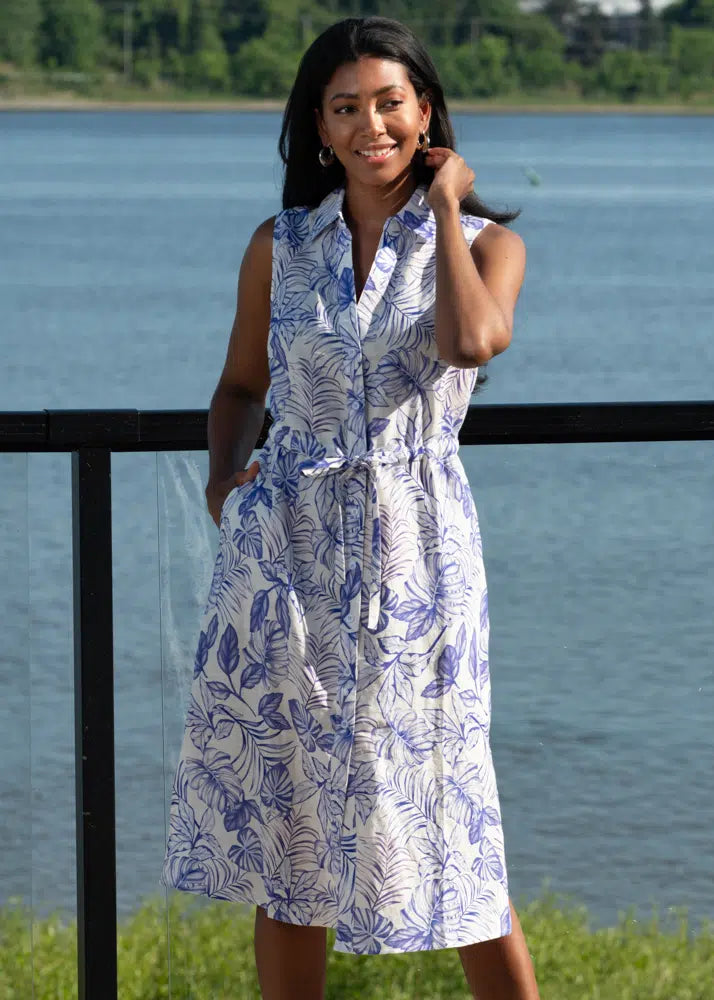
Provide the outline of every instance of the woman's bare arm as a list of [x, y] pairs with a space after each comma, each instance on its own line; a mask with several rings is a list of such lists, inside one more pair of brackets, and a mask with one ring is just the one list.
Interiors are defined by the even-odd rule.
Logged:
[[208, 418], [209, 480], [206, 489], [207, 505], [215, 522], [219, 524], [221, 509], [228, 493], [235, 484], [245, 480], [244, 467], [254, 448], [265, 419], [265, 402], [270, 382], [267, 348], [270, 317], [270, 299], [274, 216], [261, 224], [254, 233], [244, 255], [239, 274], [236, 311], [230, 335], [225, 363], [210, 405]]
[[435, 326], [440, 355], [450, 363], [460, 367], [478, 367], [506, 349], [511, 342], [514, 311], [525, 273], [525, 246], [519, 234], [495, 223], [488, 225], [469, 248], [463, 237], [458, 204], [442, 207], [435, 212], [437, 223], [437, 260]]

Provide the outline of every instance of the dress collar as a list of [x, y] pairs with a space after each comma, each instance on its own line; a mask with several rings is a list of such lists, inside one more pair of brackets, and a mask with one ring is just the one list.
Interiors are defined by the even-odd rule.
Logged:
[[[427, 200], [427, 185], [419, 185], [402, 208], [393, 216], [403, 227], [412, 231], [421, 240], [427, 241], [435, 233], [435, 224], [432, 211]], [[344, 219], [342, 211], [345, 192], [344, 186], [340, 186], [328, 194], [316, 208], [311, 211], [311, 226], [308, 239], [314, 239], [338, 218]]]

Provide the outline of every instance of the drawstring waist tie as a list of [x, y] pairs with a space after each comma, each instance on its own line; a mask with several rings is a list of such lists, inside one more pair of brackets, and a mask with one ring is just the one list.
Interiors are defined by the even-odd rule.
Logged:
[[[345, 530], [347, 484], [349, 480], [364, 473], [365, 479], [364, 549], [361, 569], [368, 596], [367, 626], [372, 630], [376, 629], [379, 620], [382, 579], [380, 511], [380, 487], [378, 473], [381, 466], [407, 463], [425, 455], [442, 461], [459, 450], [458, 437], [446, 435], [414, 446], [400, 444], [386, 448], [375, 448], [356, 456], [350, 456], [343, 453], [327, 454], [317, 458], [287, 444], [273, 442], [277, 447], [297, 454], [298, 468], [301, 475], [311, 477], [332, 474], [338, 475], [339, 542], [336, 553], [336, 568], [340, 584], [346, 583]], [[304, 433], [286, 435], [291, 445], [295, 445], [295, 437], [305, 438]]]

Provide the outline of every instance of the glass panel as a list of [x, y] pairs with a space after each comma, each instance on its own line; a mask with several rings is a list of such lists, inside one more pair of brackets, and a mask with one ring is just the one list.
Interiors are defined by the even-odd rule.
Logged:
[[[168, 817], [174, 774], [178, 761], [193, 676], [193, 668], [201, 618], [210, 589], [219, 535], [207, 511], [204, 492], [208, 466], [207, 453], [163, 453], [157, 455], [160, 557], [162, 678], [164, 733], [164, 802], [168, 835]], [[206, 962], [206, 953], [193, 943], [197, 938], [231, 940], [234, 955], [240, 955], [240, 968], [245, 967], [245, 951], [251, 949], [251, 940], [246, 940], [247, 926], [243, 921], [235, 922], [236, 913], [248, 913], [248, 909], [229, 903], [175, 890], [166, 890], [172, 996], [211, 994], [231, 982], [242, 996], [257, 995], [255, 983], [241, 972], [240, 982], [233, 980], [237, 965], [231, 958], [231, 949], [214, 948], [211, 962]], [[246, 466], [257, 456], [257, 452], [247, 461]]]
[[28, 481], [27, 454], [0, 454], [0, 605], [3, 611], [0, 633], [0, 688], [0, 752], [4, 765], [0, 770], [0, 836], [3, 848], [0, 852], [0, 969], [10, 970], [10, 993], [17, 996], [32, 996], [32, 857], [30, 659], [30, 630], [27, 499]]
[[[207, 463], [206, 453], [114, 454], [112, 468], [113, 496], [116, 765], [117, 813], [117, 891], [120, 947], [119, 956], [119, 992], [133, 980], [169, 985], [169, 996], [189, 996], [204, 985], [205, 955], [191, 945], [191, 922], [183, 919], [187, 912], [206, 911], [206, 899], [166, 890], [159, 881], [168, 833], [168, 815], [174, 771], [178, 758], [190, 689], [200, 617], [210, 586], [218, 534], [206, 510], [204, 492]], [[231, 919], [232, 907], [214, 903], [223, 920]]]
[[76, 844], [74, 745], [74, 680], [71, 465], [69, 455], [40, 454], [29, 457], [30, 481], [29, 493], [31, 637], [32, 833], [33, 902], [35, 919], [35, 986], [54, 996], [73, 996], [76, 991]]
[[711, 442], [486, 447], [461, 449], [480, 519], [489, 592], [494, 755], [502, 803], [512, 896], [537, 897], [545, 881], [588, 906], [593, 924], [611, 924], [631, 906], [648, 915], [654, 903], [662, 914], [687, 905], [692, 921], [714, 916], [710, 887], [714, 881], [711, 831], [714, 826], [714, 679], [712, 659], [714, 588], [711, 506], [714, 493], [714, 467]]
[[166, 983], [166, 927], [159, 873], [165, 837], [163, 793], [161, 652], [158, 589], [155, 455], [151, 454], [115, 454], [112, 458], [112, 495], [115, 676], [115, 739], [117, 878], [117, 899], [119, 950], [119, 993], [133, 996], [136, 982], [159, 993], [159, 983]]

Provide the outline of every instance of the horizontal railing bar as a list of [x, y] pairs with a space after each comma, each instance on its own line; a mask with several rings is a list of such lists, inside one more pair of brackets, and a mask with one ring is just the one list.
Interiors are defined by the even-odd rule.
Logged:
[[595, 443], [679, 440], [714, 440], [714, 401], [660, 401], [654, 402], [536, 404], [470, 405], [459, 436], [461, 444]]
[[[459, 435], [460, 444], [505, 444], [618, 442], [714, 439], [714, 401], [658, 401], [654, 402], [606, 402], [535, 404], [471, 404]], [[76, 410], [12, 411], [0, 412], [0, 452], [71, 452], [83, 447], [106, 448], [114, 452], [186, 450], [205, 450], [207, 446], [207, 410], [143, 410], [117, 409], [113, 410]], [[270, 413], [266, 410], [266, 419], [256, 446], [262, 447], [272, 420]]]
[[5, 451], [19, 450], [23, 451], [46, 450], [47, 440], [47, 415], [46, 411], [27, 412], [23, 411], [13, 411], [9, 412], [0, 412], [0, 450]]

